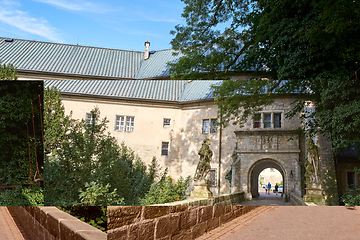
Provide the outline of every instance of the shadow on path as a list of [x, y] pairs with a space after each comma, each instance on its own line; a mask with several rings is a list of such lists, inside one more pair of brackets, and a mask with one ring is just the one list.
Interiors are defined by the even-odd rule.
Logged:
[[290, 203], [285, 201], [284, 197], [281, 196], [281, 194], [277, 194], [277, 195], [274, 193], [267, 194], [266, 195], [265, 190], [260, 189], [259, 192], [260, 196], [258, 198], [254, 198], [250, 201], [246, 201], [242, 203], [241, 204], [241, 205], [248, 206], [290, 206]]

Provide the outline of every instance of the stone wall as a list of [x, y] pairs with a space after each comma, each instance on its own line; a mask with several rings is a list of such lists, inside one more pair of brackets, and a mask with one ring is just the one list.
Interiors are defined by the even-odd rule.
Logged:
[[215, 228], [256, 208], [257, 206], [172, 206], [125, 206], [121, 207], [108, 207], [108, 240], [146, 239], [189, 239], [194, 239]]
[[290, 192], [292, 193], [289, 193], [289, 202], [290, 202], [292, 206], [306, 206], [306, 204], [303, 199], [303, 198], [300, 197], [294, 193]]
[[20, 225], [23, 226], [26, 233], [31, 239], [36, 240], [106, 240], [106, 233], [94, 227], [87, 224], [55, 207], [7, 207], [13, 216], [18, 220]]

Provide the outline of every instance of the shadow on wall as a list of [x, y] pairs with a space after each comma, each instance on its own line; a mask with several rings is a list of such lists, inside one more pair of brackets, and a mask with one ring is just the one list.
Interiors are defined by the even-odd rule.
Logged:
[[[185, 178], [190, 175], [193, 179], [199, 159], [198, 151], [201, 147], [204, 140], [208, 138], [211, 142], [210, 148], [213, 152], [211, 164], [212, 169], [216, 169], [216, 186], [210, 187], [214, 194], [217, 194], [218, 173], [219, 159], [219, 127], [217, 127], [217, 133], [202, 134], [203, 123], [203, 119], [213, 119], [217, 118], [217, 111], [215, 105], [203, 106], [195, 110], [189, 110], [183, 113], [187, 119], [186, 124], [182, 124], [183, 127], [171, 137], [169, 158], [168, 156], [165, 160], [165, 167], [167, 167], [172, 175]], [[236, 144], [235, 133], [234, 136], [227, 136], [223, 134], [222, 141], [222, 151], [221, 180], [222, 192], [229, 193], [230, 188], [229, 183], [225, 178], [225, 173], [231, 169], [232, 160], [231, 155], [234, 147], [230, 147]], [[192, 181], [187, 193], [190, 193], [193, 188], [193, 181]]]

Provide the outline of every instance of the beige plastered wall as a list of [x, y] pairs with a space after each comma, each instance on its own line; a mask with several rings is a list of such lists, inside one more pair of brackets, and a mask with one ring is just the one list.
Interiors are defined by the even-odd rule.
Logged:
[[[211, 167], [216, 170], [216, 185], [210, 188], [216, 196], [218, 192], [219, 150], [219, 127], [217, 133], [202, 134], [202, 121], [205, 119], [212, 119], [217, 118], [217, 113], [218, 109], [213, 100], [184, 103], [168, 102], [145, 101], [124, 99], [109, 99], [98, 97], [78, 96], [62, 94], [63, 102], [67, 115], [72, 111], [72, 117], [76, 119], [84, 119], [89, 112], [96, 106], [100, 109], [100, 118], [106, 117], [109, 121], [108, 126], [108, 130], [117, 140], [119, 144], [123, 142], [134, 150], [145, 163], [150, 164], [154, 155], [157, 159], [163, 170], [168, 167], [170, 176], [176, 180], [181, 176], [185, 178], [189, 175], [193, 177], [199, 158], [198, 152], [204, 139], [208, 138], [212, 141], [210, 147], [213, 152]], [[233, 160], [232, 156], [237, 142], [234, 131], [241, 130], [252, 130], [252, 120], [249, 120], [242, 129], [230, 124], [222, 131], [221, 156], [221, 164], [220, 193], [229, 193], [230, 187], [228, 181], [224, 179], [226, 172], [231, 169], [231, 165]], [[116, 115], [131, 116], [135, 118], [134, 128], [134, 132], [115, 131], [115, 125]], [[274, 110], [284, 112], [290, 109], [291, 99], [283, 98], [275, 101], [274, 105], [265, 108], [264, 111], [267, 112]], [[283, 129], [295, 129], [300, 126], [298, 119], [287, 120], [283, 116]], [[161, 156], [161, 146], [162, 142], [170, 142], [169, 156]], [[163, 121], [164, 117], [172, 120], [170, 126], [163, 127]], [[191, 185], [188, 191], [192, 190], [193, 186]]]

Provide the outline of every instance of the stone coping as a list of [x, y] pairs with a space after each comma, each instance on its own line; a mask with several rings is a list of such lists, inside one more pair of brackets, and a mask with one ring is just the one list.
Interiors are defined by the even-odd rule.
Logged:
[[62, 211], [55, 207], [8, 207], [11, 213], [15, 215], [29, 236], [36, 240], [54, 240], [52, 239], [61, 240], [107, 240], [107, 234], [96, 228]]

